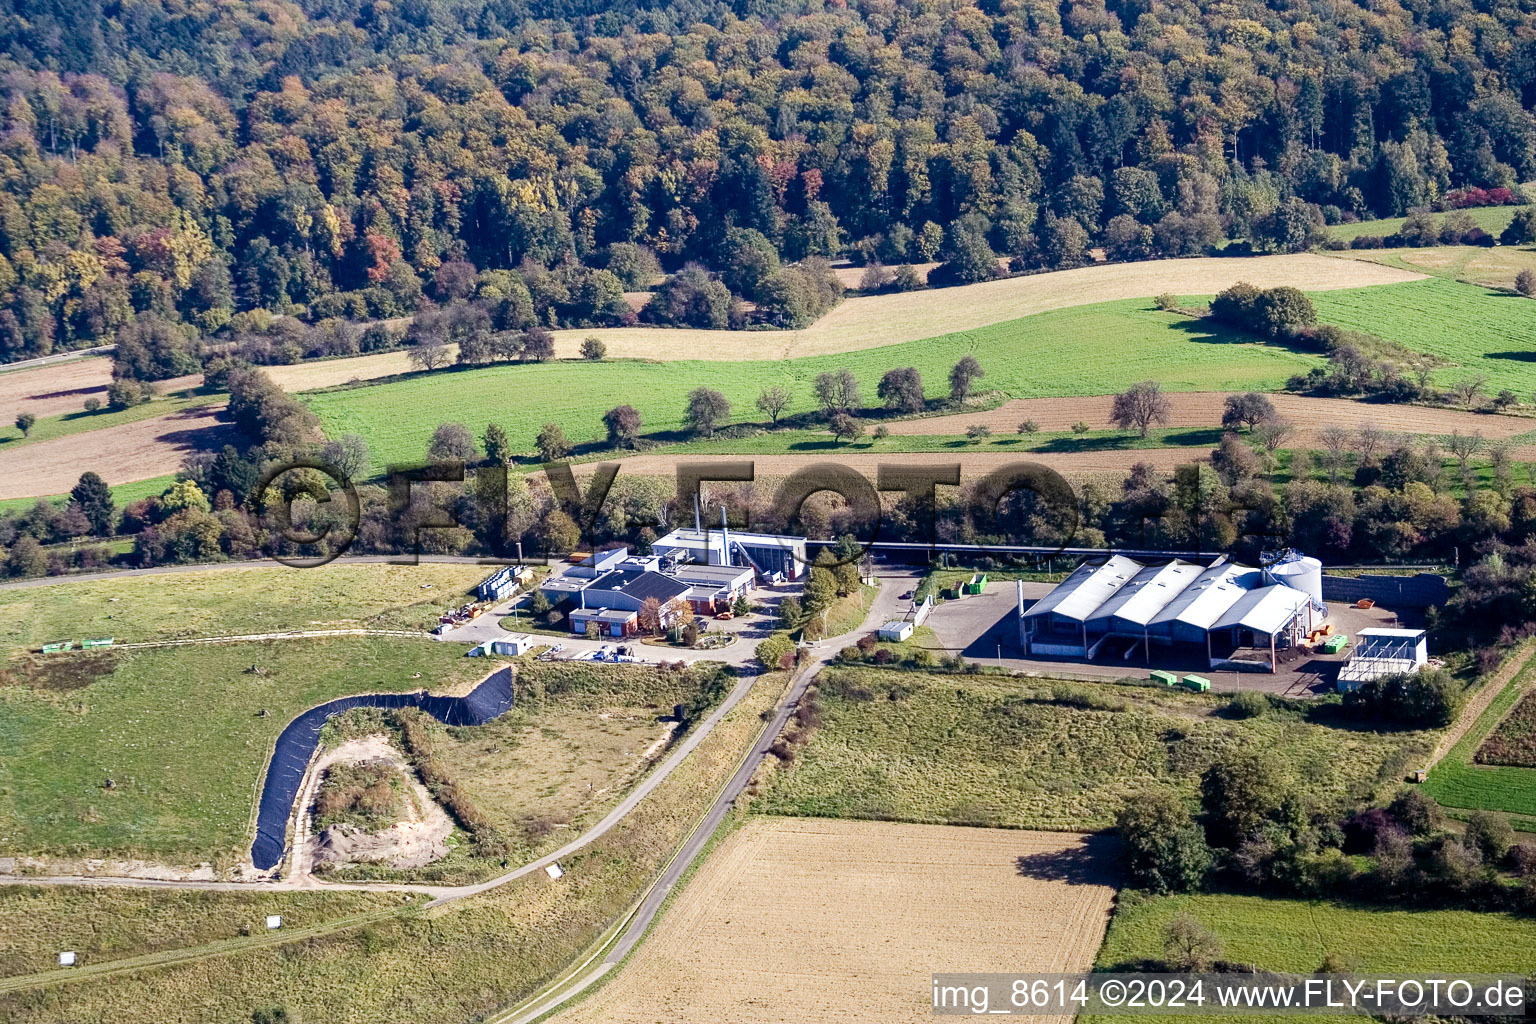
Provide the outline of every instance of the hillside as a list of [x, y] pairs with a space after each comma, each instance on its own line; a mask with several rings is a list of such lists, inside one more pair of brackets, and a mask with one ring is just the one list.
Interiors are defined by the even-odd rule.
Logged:
[[257, 12], [243, 4], [31, 0], [0, 19], [4, 148], [0, 163], [0, 358], [13, 359], [115, 339], [161, 353], [188, 346], [163, 372], [187, 373], [200, 335], [262, 331], [266, 312], [355, 320], [402, 316], [431, 301], [479, 300], [501, 328], [616, 326], [634, 317], [625, 296], [696, 260], [717, 277], [689, 276], [641, 318], [681, 326], [804, 326], [836, 299], [819, 259], [847, 256], [893, 266], [940, 261], [940, 277], [964, 282], [992, 276], [999, 254], [1021, 269], [1080, 266], [1094, 245], [1116, 260], [1211, 253], [1225, 246], [1294, 252], [1321, 238], [1324, 224], [1398, 215], [1464, 188], [1507, 189], [1536, 175], [1536, 13], [1508, 10], [1495, 19], [1463, 0], [1420, 10], [1340, 2], [1323, 13], [1256, 2], [946, 5], [877, 0], [840, 4], [569, 5], [459, 0], [392, 6], [286, 2]]

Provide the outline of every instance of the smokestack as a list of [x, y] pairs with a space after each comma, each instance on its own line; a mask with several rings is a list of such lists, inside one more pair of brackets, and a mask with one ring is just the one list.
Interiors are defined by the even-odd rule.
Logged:
[[695, 531], [702, 532], [701, 516], [699, 498], [696, 492], [693, 499], [695, 518]]
[[726, 508], [722, 503], [721, 510], [722, 535], [723, 539], [722, 548], [722, 564], [726, 566], [732, 565], [731, 553], [729, 547], [729, 534], [727, 522], [727, 513]]

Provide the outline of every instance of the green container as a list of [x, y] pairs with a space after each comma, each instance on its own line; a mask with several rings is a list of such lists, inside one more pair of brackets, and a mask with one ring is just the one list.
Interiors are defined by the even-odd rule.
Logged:
[[115, 641], [115, 638], [107, 637], [103, 638], [94, 638], [82, 640], [81, 645], [82, 649], [111, 647]]
[[1325, 653], [1332, 654], [1338, 654], [1347, 646], [1349, 639], [1348, 634], [1334, 634], [1326, 639], [1322, 646]]
[[1169, 687], [1177, 685], [1178, 681], [1178, 677], [1175, 673], [1159, 670], [1154, 670], [1149, 673], [1149, 678], [1153, 681]]
[[1204, 677], [1196, 675], [1185, 675], [1182, 680], [1183, 685], [1197, 692], [1207, 692], [1211, 689], [1211, 684], [1210, 680]]
[[62, 641], [44, 644], [42, 648], [42, 653], [53, 653], [69, 651], [73, 649], [74, 645], [73, 640]]
[[970, 594], [974, 595], [982, 593], [984, 586], [988, 582], [988, 578], [986, 574], [974, 574], [970, 581], [963, 586], [963, 590], [966, 594]]

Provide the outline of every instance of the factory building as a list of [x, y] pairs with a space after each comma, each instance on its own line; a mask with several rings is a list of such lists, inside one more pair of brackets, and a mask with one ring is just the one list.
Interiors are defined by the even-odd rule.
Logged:
[[1298, 645], [1328, 613], [1321, 594], [1321, 563], [1291, 552], [1268, 569], [1244, 566], [1219, 558], [1207, 566], [1176, 559], [1163, 564], [1147, 564], [1118, 554], [1101, 563], [1085, 562], [1046, 596], [1027, 606], [1020, 586], [1018, 606], [1020, 641], [1027, 654], [1151, 663], [1155, 647], [1204, 656], [1209, 666], [1267, 660], [1271, 672], [1277, 669], [1279, 651]]

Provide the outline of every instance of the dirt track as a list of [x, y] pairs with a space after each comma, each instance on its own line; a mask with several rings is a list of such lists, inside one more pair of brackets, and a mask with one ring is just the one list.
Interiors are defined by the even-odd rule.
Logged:
[[593, 996], [553, 1019], [564, 1024], [690, 1024], [697, 1021], [743, 1024], [932, 1021], [931, 974], [935, 971], [1071, 972], [1089, 970], [1106, 926], [1114, 890], [1080, 835], [854, 821], [753, 818], [714, 851], [627, 964]]
[[227, 443], [236, 442], [240, 436], [236, 428], [217, 419], [221, 406], [205, 406], [113, 427], [0, 450], [0, 499], [67, 493], [85, 470], [94, 470], [109, 484], [130, 482], [175, 473], [186, 454], [198, 449], [215, 450]]
[[[1536, 418], [1491, 414], [1403, 405], [1386, 405], [1343, 399], [1314, 398], [1282, 393], [1268, 395], [1280, 415], [1299, 429], [1289, 444], [1300, 438], [1316, 445], [1318, 432], [1329, 425], [1357, 429], [1370, 425], [1389, 432], [1440, 435], [1478, 433], [1489, 439], [1506, 438], [1536, 431]], [[1095, 429], [1110, 429], [1111, 395], [1083, 398], [1013, 400], [988, 411], [892, 422], [886, 426], [893, 435], [962, 435], [970, 425], [983, 424], [998, 434], [1013, 434], [1024, 419], [1034, 420], [1042, 432], [1064, 432], [1081, 419]], [[1167, 425], [1172, 428], [1214, 427], [1220, 424], [1226, 392], [1187, 392], [1169, 394], [1173, 412]]]

